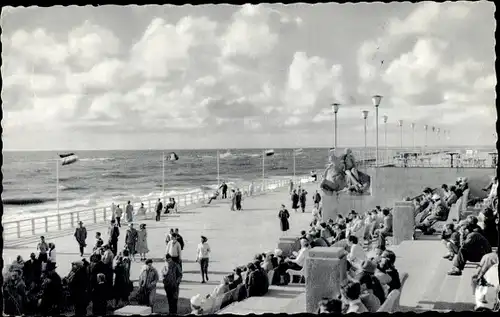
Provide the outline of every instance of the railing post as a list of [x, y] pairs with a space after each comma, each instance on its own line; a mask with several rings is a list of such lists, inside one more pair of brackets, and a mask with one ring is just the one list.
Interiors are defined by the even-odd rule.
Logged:
[[46, 217], [48, 216], [44, 217], [45, 225], [45, 232], [48, 232], [48, 217]]
[[148, 211], [146, 212], [151, 212], [151, 200], [148, 200]]
[[35, 220], [33, 217], [31, 220], [32, 231], [32, 235], [35, 235]]
[[20, 238], [21, 236], [21, 232], [20, 221], [18, 221], [16, 222], [17, 230], [17, 237]]
[[70, 226], [73, 227], [74, 223], [74, 213], [70, 213]]
[[77, 217], [77, 223], [79, 223], [80, 219], [80, 212], [78, 212], [76, 213]]
[[96, 209], [93, 209], [93, 215], [94, 223], [97, 223], [97, 213]]
[[103, 207], [103, 222], [106, 222], [107, 219], [106, 214], [106, 207]]
[[58, 228], [58, 230], [62, 230], [61, 223], [61, 216], [59, 213], [57, 216]]

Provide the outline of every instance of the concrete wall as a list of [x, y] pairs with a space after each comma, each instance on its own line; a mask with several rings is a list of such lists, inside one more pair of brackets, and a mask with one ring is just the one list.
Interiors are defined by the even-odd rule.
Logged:
[[369, 168], [363, 171], [372, 177], [372, 196], [351, 196], [347, 194], [342, 194], [337, 197], [330, 197], [324, 196], [323, 201], [323, 212], [326, 217], [334, 217], [338, 213], [345, 215], [352, 209], [358, 212], [364, 212], [378, 205], [382, 207], [393, 207], [395, 202], [403, 200], [406, 197], [414, 197], [420, 194], [425, 187], [438, 188], [443, 184], [453, 185], [458, 177], [468, 177], [472, 196], [478, 196], [485, 193], [480, 189], [487, 185], [492, 177], [495, 173], [495, 169], [443, 168]]

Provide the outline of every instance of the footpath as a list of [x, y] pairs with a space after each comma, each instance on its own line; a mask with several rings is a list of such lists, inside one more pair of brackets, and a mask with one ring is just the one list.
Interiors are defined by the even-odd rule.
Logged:
[[[155, 267], [160, 271], [164, 263], [165, 247], [165, 237], [171, 228], [178, 228], [185, 242], [185, 247], [182, 255], [183, 263], [183, 278], [180, 288], [178, 314], [190, 313], [189, 299], [196, 294], [205, 295], [211, 293], [225, 275], [230, 274], [235, 267], [249, 263], [256, 254], [274, 250], [282, 233], [280, 229], [278, 214], [281, 204], [285, 204], [291, 213], [289, 235], [297, 236], [301, 230], [305, 229], [311, 220], [312, 195], [318, 187], [318, 183], [301, 184], [308, 192], [306, 213], [294, 212], [290, 209], [291, 204], [288, 188], [282, 188], [254, 197], [245, 198], [242, 203], [243, 211], [230, 211], [230, 202], [218, 200], [210, 204], [173, 214], [163, 215], [160, 223], [150, 219], [134, 221], [136, 229], [142, 223], [146, 223], [148, 235], [149, 258], [153, 259]], [[66, 234], [47, 238], [47, 241], [55, 243], [57, 255], [57, 272], [63, 277], [69, 273], [73, 261], [80, 259], [78, 247], [71, 231]], [[201, 235], [205, 235], [212, 250], [209, 267], [209, 282], [202, 285], [199, 270], [199, 264], [195, 262], [197, 246]], [[27, 259], [30, 253], [36, 251], [37, 242], [30, 239], [24, 243], [20, 241], [13, 244], [6, 243], [3, 256], [6, 265], [11, 264], [18, 254]], [[108, 241], [107, 224], [87, 226], [88, 234], [86, 255], [87, 259], [95, 242], [94, 236], [97, 231], [101, 232], [105, 241]], [[168, 313], [168, 308], [165, 293], [159, 282], [155, 305], [153, 309], [154, 313]], [[138, 261], [132, 263], [131, 277], [136, 287], [142, 263]], [[128, 226], [125, 222], [120, 231], [118, 250], [124, 249], [125, 230]], [[148, 218], [154, 218], [150, 212]]]

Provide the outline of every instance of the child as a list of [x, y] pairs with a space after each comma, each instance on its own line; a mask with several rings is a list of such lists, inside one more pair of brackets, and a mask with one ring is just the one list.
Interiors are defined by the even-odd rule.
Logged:
[[101, 237], [101, 233], [100, 232], [96, 232], [96, 237], [95, 235], [96, 241], [96, 243], [93, 249], [93, 251], [95, 251], [103, 246], [103, 241]]
[[453, 223], [447, 223], [445, 226], [441, 236], [441, 238], [443, 242], [447, 248], [449, 252], [448, 254], [443, 257], [444, 258], [449, 260], [453, 260], [455, 254], [457, 254], [460, 246], [460, 236], [459, 232], [455, 229], [455, 227]]

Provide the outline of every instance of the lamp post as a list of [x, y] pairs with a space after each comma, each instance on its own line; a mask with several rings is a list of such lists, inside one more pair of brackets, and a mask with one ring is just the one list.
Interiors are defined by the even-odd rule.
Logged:
[[437, 144], [440, 148], [441, 145], [440, 138], [440, 128], [436, 128], [437, 140]]
[[424, 154], [425, 154], [427, 149], [428, 135], [428, 127], [429, 127], [428, 125], [424, 125], [425, 134], [424, 145]]
[[412, 129], [412, 143], [413, 149], [415, 152], [415, 123], [411, 123], [410, 125]]
[[398, 120], [398, 124], [400, 128], [400, 147], [402, 150], [403, 146], [403, 120]]
[[337, 147], [337, 137], [338, 135], [337, 130], [338, 132], [337, 126], [338, 128], [337, 121], [337, 115], [339, 108], [340, 104], [338, 103], [333, 103], [332, 106], [334, 113], [334, 146], [335, 150]]
[[387, 126], [388, 116], [386, 115], [383, 116], [384, 126], [384, 140], [385, 152], [385, 156], [386, 164], [387, 164], [389, 160], [388, 159], [388, 152], [387, 135]]
[[[434, 134], [436, 130], [436, 129], [433, 125], [432, 130], [433, 135]], [[434, 143], [435, 143], [435, 142], [434, 141]]]
[[378, 95], [374, 95], [372, 98], [373, 105], [375, 106], [375, 117], [376, 125], [376, 162], [375, 166], [377, 167], [379, 162], [379, 129], [378, 127], [379, 123], [379, 119], [378, 108], [380, 104], [382, 97], [383, 96]]
[[364, 151], [363, 158], [364, 164], [366, 164], [367, 146], [367, 119], [369, 111], [365, 110], [363, 110], [362, 113], [364, 121]]

